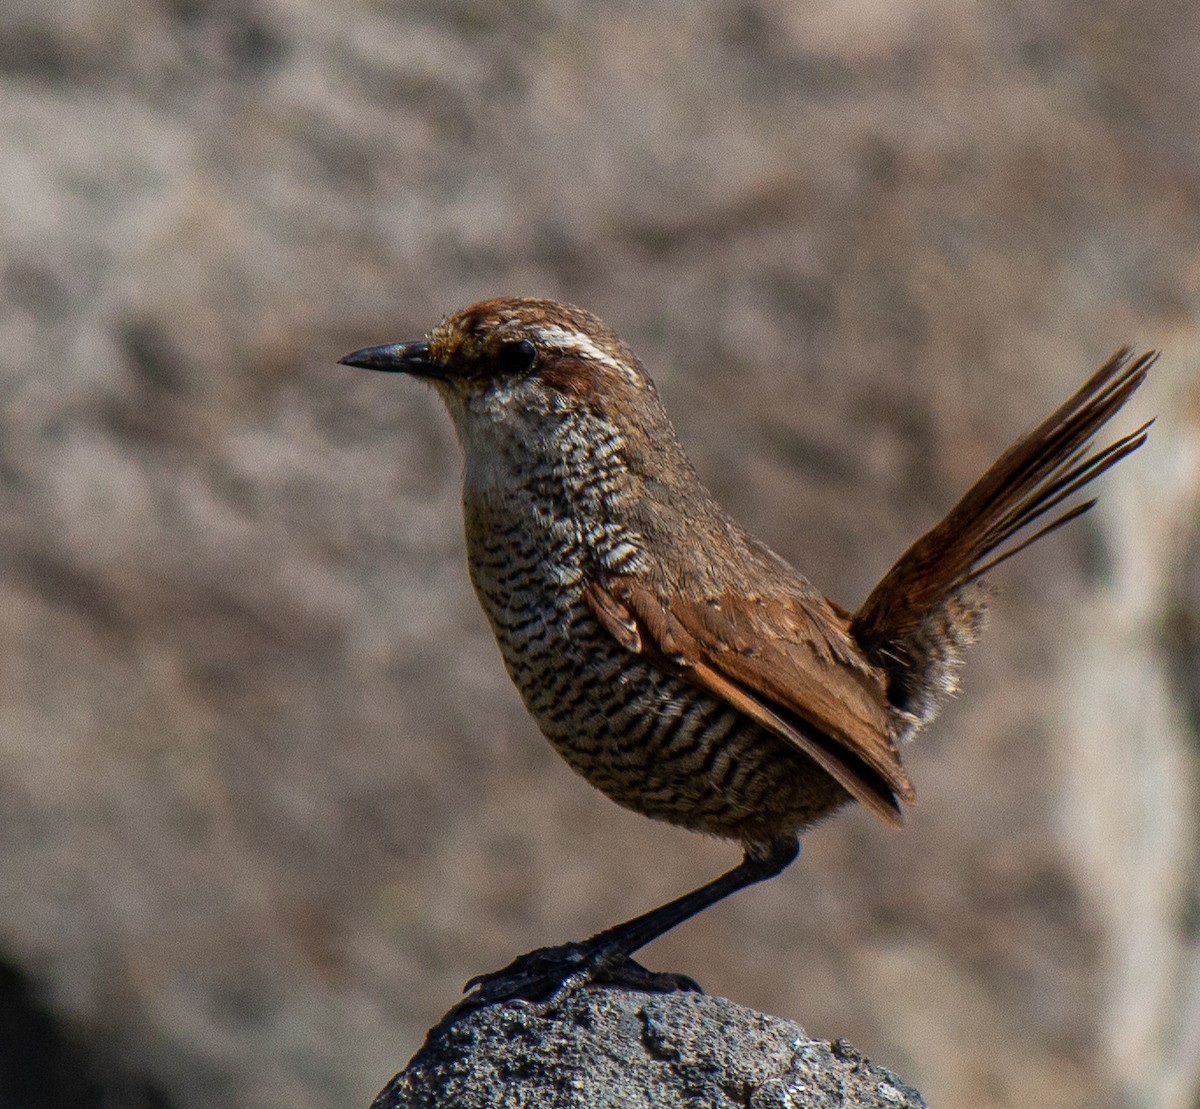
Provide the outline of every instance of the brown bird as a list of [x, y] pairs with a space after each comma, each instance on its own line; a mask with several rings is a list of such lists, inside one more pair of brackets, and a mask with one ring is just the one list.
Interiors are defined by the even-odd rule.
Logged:
[[900, 746], [931, 721], [956, 684], [964, 650], [981, 631], [987, 595], [980, 576], [1037, 539], [1090, 509], [1092, 500], [1055, 512], [1064, 501], [1144, 443], [1148, 424], [1098, 450], [1090, 440], [1141, 385], [1156, 355], [1119, 351], [1063, 405], [1002, 455], [941, 522], [910, 546], [854, 614], [825, 598], [803, 575], [733, 522], [701, 484], [638, 357], [603, 322], [585, 311], [546, 300], [496, 297], [449, 315], [422, 340], [365, 348], [340, 360], [346, 365], [415, 375], [432, 383], [448, 408], [465, 453], [463, 504], [469, 574], [515, 685], [539, 728], [572, 767], [616, 802], [653, 818], [738, 841], [745, 851], [740, 865], [687, 895], [579, 943], [532, 952], [496, 973], [473, 980], [475, 1002], [537, 996], [604, 976], [662, 984], [628, 957], [643, 945], [734, 891], [778, 874], [798, 856], [799, 833], [853, 798], [893, 826], [915, 794], [901, 761]]

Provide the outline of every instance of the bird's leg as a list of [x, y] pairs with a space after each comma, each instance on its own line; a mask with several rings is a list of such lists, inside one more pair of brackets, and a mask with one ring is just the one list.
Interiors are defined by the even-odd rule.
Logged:
[[739, 865], [708, 883], [657, 908], [601, 932], [582, 942], [538, 949], [520, 957], [501, 970], [473, 978], [464, 989], [472, 991], [459, 1008], [472, 1009], [513, 999], [556, 1001], [590, 982], [599, 981], [663, 992], [686, 989], [702, 992], [695, 982], [683, 976], [652, 973], [631, 958], [632, 954], [653, 940], [735, 892], [777, 875], [795, 860], [799, 852], [799, 841], [793, 837], [773, 842], [763, 850], [747, 849]]
[[608, 953], [618, 958], [629, 956], [650, 942], [730, 895], [748, 886], [774, 877], [794, 861], [800, 852], [798, 839], [778, 840], [761, 853], [747, 850], [741, 862], [734, 868], [695, 890], [639, 916], [600, 932], [583, 943], [582, 947]]

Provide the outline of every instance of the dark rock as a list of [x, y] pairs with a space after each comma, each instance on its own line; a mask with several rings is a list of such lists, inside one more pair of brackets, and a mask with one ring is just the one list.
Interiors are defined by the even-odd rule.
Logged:
[[855, 1107], [889, 1109], [926, 1106], [920, 1094], [840, 1040], [832, 1043], [811, 1039], [800, 1025], [745, 1008], [722, 998], [688, 992], [652, 994], [602, 987], [575, 992], [553, 1011], [522, 1002], [487, 1007], [434, 1029], [422, 1049], [377, 1097], [371, 1109], [471, 1109], [508, 1105], [532, 1109], [617, 1109], [707, 1107], [714, 1109], [811, 1109]]

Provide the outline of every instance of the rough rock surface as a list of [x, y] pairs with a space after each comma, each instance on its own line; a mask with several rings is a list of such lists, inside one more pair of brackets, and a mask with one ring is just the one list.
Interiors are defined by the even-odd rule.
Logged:
[[480, 1009], [433, 1033], [407, 1067], [379, 1094], [372, 1109], [487, 1109], [509, 1106], [525, 1109], [856, 1109], [924, 1109], [924, 1099], [889, 1071], [873, 1064], [844, 1041], [830, 1043], [811, 1039], [799, 1025], [750, 1010], [725, 999], [692, 993], [654, 994], [602, 988], [577, 991], [555, 1010], [543, 1013], [523, 1003]]

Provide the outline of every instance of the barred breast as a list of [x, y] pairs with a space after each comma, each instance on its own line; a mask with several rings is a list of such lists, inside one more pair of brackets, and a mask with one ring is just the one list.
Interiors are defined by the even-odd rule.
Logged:
[[563, 758], [590, 783], [618, 803], [650, 817], [748, 843], [772, 842], [787, 825], [799, 829], [847, 798], [839, 785], [808, 759], [713, 696], [623, 648], [599, 625], [583, 598], [587, 567], [608, 550], [626, 556], [638, 547], [636, 537], [583, 527], [561, 506], [550, 506], [528, 485], [501, 498], [464, 496], [471, 581], [492, 627], [506, 667], [533, 719]]

